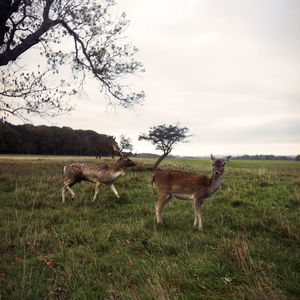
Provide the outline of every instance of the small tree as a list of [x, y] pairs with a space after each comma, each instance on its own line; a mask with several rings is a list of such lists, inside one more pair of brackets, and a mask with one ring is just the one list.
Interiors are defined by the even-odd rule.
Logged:
[[300, 155], [297, 155], [295, 159], [296, 161], [300, 161]]
[[163, 159], [167, 157], [172, 151], [175, 144], [181, 142], [186, 142], [185, 139], [190, 136], [187, 134], [189, 130], [187, 127], [180, 128], [179, 125], [170, 125], [168, 126], [164, 124], [154, 127], [150, 127], [149, 134], [142, 134], [139, 136], [139, 140], [151, 141], [152, 144], [155, 145], [157, 150], [163, 151], [163, 153], [156, 162], [153, 168], [156, 169]]
[[125, 136], [126, 135], [121, 135], [120, 138], [120, 148], [123, 150], [127, 150], [131, 153], [133, 149], [133, 145], [131, 144], [131, 140], [130, 138]]

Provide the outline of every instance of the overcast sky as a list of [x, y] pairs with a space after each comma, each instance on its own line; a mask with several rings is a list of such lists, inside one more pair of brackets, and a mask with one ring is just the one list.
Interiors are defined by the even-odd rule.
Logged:
[[44, 120], [34, 119], [33, 124], [68, 126], [74, 129], [90, 129], [98, 132], [118, 136], [124, 134], [131, 137], [136, 152], [156, 152], [152, 143], [138, 141], [139, 134], [148, 131], [150, 127], [165, 123], [172, 124], [179, 122], [182, 127], [189, 127], [191, 136], [188, 143], [176, 145], [172, 154], [185, 155], [207, 155], [211, 153], [228, 155], [251, 154], [274, 154], [279, 155], [300, 154], [300, 0], [121, 0], [117, 0], [118, 10], [126, 12], [128, 18], [131, 22], [126, 35], [139, 48], [138, 59], [144, 64], [146, 71], [143, 78], [135, 77], [131, 79], [132, 87], [137, 90], [144, 90], [146, 94], [144, 104], [130, 111], [119, 108], [115, 111], [107, 108], [107, 102], [92, 83], [87, 88], [88, 95], [87, 99], [72, 99], [77, 109], [70, 114], [52, 119], [50, 124]]

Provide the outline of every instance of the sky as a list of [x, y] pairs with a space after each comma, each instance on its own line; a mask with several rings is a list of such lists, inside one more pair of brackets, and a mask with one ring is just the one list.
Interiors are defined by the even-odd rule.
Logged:
[[[211, 153], [217, 155], [269, 154], [280, 155], [296, 155], [300, 153], [300, 0], [294, 0], [117, 0], [116, 12], [126, 12], [130, 25], [125, 35], [139, 50], [136, 58], [144, 64], [146, 71], [142, 77], [132, 77], [130, 82], [134, 90], [144, 90], [146, 95], [144, 103], [129, 110], [119, 108], [113, 109], [107, 106], [107, 99], [99, 93], [94, 81], [88, 82], [86, 87], [87, 95], [82, 98], [73, 98], [71, 103], [76, 107], [72, 113], [49, 120], [32, 118], [33, 125], [66, 126], [76, 129], [90, 129], [100, 133], [110, 134], [119, 138], [122, 133], [131, 138], [135, 153], [148, 152], [159, 153], [150, 142], [138, 141], [138, 136], [142, 133], [147, 133], [151, 127], [163, 124], [179, 124], [190, 129], [188, 143], [177, 144], [171, 154], [176, 155], [206, 156]], [[21, 122], [10, 119], [14, 124]]]

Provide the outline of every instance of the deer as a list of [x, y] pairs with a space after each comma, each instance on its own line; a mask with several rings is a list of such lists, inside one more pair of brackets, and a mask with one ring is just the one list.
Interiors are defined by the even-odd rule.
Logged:
[[75, 198], [75, 194], [71, 187], [77, 183], [83, 181], [87, 181], [95, 183], [95, 190], [92, 202], [94, 202], [100, 190], [101, 185], [104, 184], [108, 186], [118, 199], [120, 198], [118, 193], [114, 185], [114, 181], [120, 176], [125, 174], [125, 169], [129, 167], [134, 167], [135, 163], [131, 160], [127, 156], [122, 154], [122, 150], [119, 150], [117, 146], [113, 145], [114, 150], [119, 153], [120, 157], [113, 165], [109, 165], [105, 163], [76, 163], [64, 166], [63, 171], [63, 176], [65, 180], [62, 189], [62, 203], [65, 203], [65, 194], [67, 190], [71, 193], [73, 201]]
[[193, 200], [194, 204], [194, 210], [195, 214], [194, 221], [194, 226], [198, 226], [199, 230], [202, 230], [202, 204], [210, 199], [210, 198], [219, 188], [221, 184], [221, 179], [224, 172], [224, 166], [230, 161], [231, 155], [223, 159], [216, 158], [211, 154], [212, 167], [213, 170], [211, 178], [204, 175], [180, 171], [164, 170], [157, 170], [154, 175], [152, 181], [153, 189], [159, 192], [160, 197], [155, 206], [157, 223], [162, 223], [162, 218], [161, 213], [162, 209], [172, 196], [179, 199], [189, 200]]

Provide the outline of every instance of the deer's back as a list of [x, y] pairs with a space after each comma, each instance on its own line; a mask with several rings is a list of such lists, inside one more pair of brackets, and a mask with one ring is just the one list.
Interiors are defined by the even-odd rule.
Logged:
[[102, 163], [74, 163], [76, 164], [72, 164], [65, 167], [65, 174], [66, 176], [75, 178], [83, 180], [87, 179], [92, 176], [94, 176], [100, 172], [104, 172], [108, 170], [109, 168], [108, 164]]

